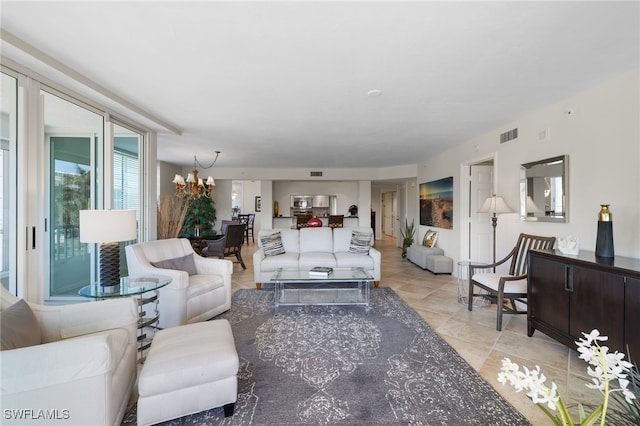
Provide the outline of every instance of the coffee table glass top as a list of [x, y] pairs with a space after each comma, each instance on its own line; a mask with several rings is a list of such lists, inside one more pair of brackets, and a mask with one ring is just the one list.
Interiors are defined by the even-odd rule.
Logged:
[[159, 289], [171, 283], [171, 277], [162, 275], [146, 275], [137, 277], [124, 277], [120, 279], [120, 285], [116, 287], [108, 287], [106, 289], [98, 284], [93, 284], [83, 287], [79, 290], [78, 294], [84, 297], [105, 299], [106, 298], [114, 298], [138, 295], [151, 291]]
[[310, 276], [308, 269], [292, 269], [278, 268], [271, 278], [271, 282], [285, 282], [289, 281], [294, 282], [317, 281], [321, 281], [323, 280], [335, 282], [364, 281], [372, 281], [373, 277], [362, 268], [333, 268], [333, 272], [326, 277]]

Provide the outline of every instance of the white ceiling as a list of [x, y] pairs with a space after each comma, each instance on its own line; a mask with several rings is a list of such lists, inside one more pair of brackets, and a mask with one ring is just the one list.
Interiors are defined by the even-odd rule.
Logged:
[[[92, 82], [180, 131], [180, 135], [145, 120], [158, 130], [158, 159], [191, 166], [194, 153], [204, 162], [211, 162], [214, 150], [223, 151], [217, 164], [223, 167], [297, 167], [320, 168], [379, 167], [414, 164], [487, 131], [505, 131], [500, 127], [531, 111], [567, 97], [640, 65], [640, 19], [638, 2], [458, 2], [415, 1], [411, 2], [272, 2], [210, 1], [188, 2], [147, 1], [129, 2], [1, 2], [2, 53], [57, 81], [59, 77], [44, 64], [68, 67], [91, 80], [72, 88], [89, 95]], [[35, 62], [6, 40], [12, 35], [38, 50]], [[373, 88], [383, 91], [380, 97], [366, 96]]]

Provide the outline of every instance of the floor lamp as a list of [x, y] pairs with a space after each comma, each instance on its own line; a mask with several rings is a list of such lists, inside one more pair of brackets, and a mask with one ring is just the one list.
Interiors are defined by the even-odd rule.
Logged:
[[120, 284], [120, 242], [135, 240], [137, 236], [136, 210], [80, 210], [79, 222], [80, 234], [80, 242], [87, 243], [100, 243], [99, 256], [99, 284], [105, 292], [114, 289]]
[[[478, 211], [480, 213], [487, 213], [491, 214], [492, 225], [493, 229], [493, 262], [495, 265], [496, 259], [496, 235], [497, 219], [497, 214], [508, 213], [512, 213], [513, 211], [510, 207], [504, 200], [502, 196], [497, 196], [494, 194], [486, 199], [481, 207]], [[493, 270], [494, 274], [496, 270], [494, 265]]]

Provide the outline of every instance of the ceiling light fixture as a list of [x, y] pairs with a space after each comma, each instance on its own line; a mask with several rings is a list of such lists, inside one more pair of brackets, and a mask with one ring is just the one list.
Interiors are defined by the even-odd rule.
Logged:
[[203, 166], [198, 160], [196, 155], [194, 155], [194, 168], [191, 173], [189, 173], [186, 179], [180, 174], [176, 174], [172, 183], [176, 184], [176, 196], [180, 198], [195, 199], [201, 198], [203, 196], [211, 198], [215, 184], [214, 178], [209, 175], [205, 183], [201, 178], [198, 178], [198, 166], [204, 169], [209, 169], [214, 166], [221, 152], [219, 151], [215, 151], [216, 155], [212, 163], [208, 166]]
[[382, 91], [378, 89], [375, 89], [368, 91], [367, 94], [368, 97], [379, 97], [382, 95]]

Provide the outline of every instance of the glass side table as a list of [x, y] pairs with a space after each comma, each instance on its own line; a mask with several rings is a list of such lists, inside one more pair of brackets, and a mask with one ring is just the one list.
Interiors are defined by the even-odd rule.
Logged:
[[[486, 263], [469, 261], [458, 261], [458, 302], [467, 306], [468, 300], [468, 289], [470, 277], [469, 276], [469, 267], [471, 264], [478, 265], [486, 265]], [[475, 296], [473, 302], [472, 306], [479, 307], [489, 304], [489, 300], [482, 296]], [[485, 268], [482, 272], [487, 272], [491, 268]], [[483, 290], [478, 290], [481, 294], [486, 292]]]
[[[139, 362], [144, 363], [144, 351], [150, 347], [153, 336], [153, 327], [157, 327], [159, 319], [158, 303], [159, 299], [159, 289], [166, 286], [171, 283], [171, 277], [162, 275], [148, 275], [136, 277], [124, 277], [120, 279], [120, 284], [116, 287], [109, 287], [107, 291], [98, 284], [92, 284], [81, 288], [78, 293], [81, 296], [98, 300], [126, 297], [136, 297], [136, 301], [139, 309], [138, 330], [138, 342]], [[152, 310], [148, 313], [145, 308], [149, 304]]]

